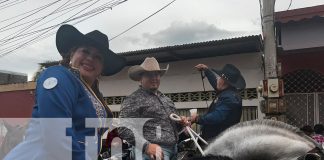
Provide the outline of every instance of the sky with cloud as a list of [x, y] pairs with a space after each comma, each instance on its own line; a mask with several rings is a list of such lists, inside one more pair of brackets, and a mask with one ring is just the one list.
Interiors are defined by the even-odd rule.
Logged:
[[[125, 33], [110, 41], [110, 48], [117, 53], [136, 50], [198, 42], [261, 34], [260, 9], [259, 0], [176, 0], [170, 5], [150, 18]], [[11, 6], [5, 5], [16, 0], [10, 0], [5, 3], [0, 0], [0, 55], [7, 52], [10, 45], [8, 39], [13, 33], [26, 33], [37, 34], [32, 32], [24, 32], [30, 29], [25, 27], [35, 23], [40, 26], [40, 28], [63, 22], [72, 15], [80, 11], [81, 14], [108, 2], [108, 0], [90, 0], [86, 1], [70, 0], [63, 0], [59, 1], [53, 0], [25, 0]], [[74, 26], [83, 33], [86, 33], [96, 29], [106, 34], [110, 39], [149, 16], [173, 0], [127, 0], [127, 1], [81, 22]], [[51, 36], [30, 44], [0, 57], [0, 70], [3, 70], [28, 74], [30, 80], [39, 67], [38, 63], [61, 59], [55, 45], [55, 32], [58, 28], [53, 28]], [[324, 0], [282, 0], [277, 0], [275, 10], [278, 11], [300, 8], [324, 4]], [[45, 17], [44, 16], [57, 11], [60, 7], [63, 13], [69, 11], [67, 6], [80, 3], [83, 2], [89, 2], [68, 15]], [[55, 4], [25, 19], [11, 18], [15, 16], [45, 5], [51, 3]], [[18, 26], [9, 25], [14, 22]], [[83, 9], [81, 8], [88, 5], [90, 6]], [[65, 12], [61, 6], [65, 6]], [[27, 21], [33, 19], [33, 21]]]

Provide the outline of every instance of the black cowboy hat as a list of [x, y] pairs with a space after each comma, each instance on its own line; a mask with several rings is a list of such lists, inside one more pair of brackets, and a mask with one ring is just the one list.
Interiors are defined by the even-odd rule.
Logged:
[[232, 86], [238, 89], [244, 89], [246, 87], [246, 83], [244, 78], [241, 74], [241, 73], [234, 65], [230, 64], [226, 64], [221, 70], [212, 69], [213, 73], [214, 72], [221, 77], [226, 81]]
[[60, 27], [57, 32], [56, 37], [56, 45], [58, 50], [62, 57], [66, 57], [69, 51], [72, 47], [83, 45], [89, 45], [95, 47], [99, 50], [100, 50], [103, 57], [104, 64], [103, 68], [102, 75], [107, 76], [112, 75], [118, 72], [126, 65], [126, 61], [124, 57], [118, 55], [109, 49], [109, 43], [107, 35], [104, 34], [97, 30], [95, 30], [86, 34], [83, 34], [74, 27], [70, 25], [65, 24]]

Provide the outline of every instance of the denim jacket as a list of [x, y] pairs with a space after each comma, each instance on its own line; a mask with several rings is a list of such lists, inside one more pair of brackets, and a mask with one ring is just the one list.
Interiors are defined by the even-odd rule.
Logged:
[[[208, 140], [212, 140], [213, 139], [223, 131], [233, 125], [239, 122], [241, 118], [242, 110], [242, 101], [240, 96], [239, 91], [234, 88], [230, 87], [218, 93], [217, 99], [214, 100], [210, 105], [206, 114], [203, 115], [198, 118], [198, 124], [202, 125], [202, 137]], [[205, 73], [208, 79], [209, 79], [215, 78], [214, 76], [209, 69]], [[209, 82], [215, 85], [211, 85], [213, 86], [216, 85], [214, 80], [214, 82]]]
[[[100, 146], [100, 133], [98, 133], [98, 137], [94, 137], [86, 141], [86, 136], [94, 136], [95, 129], [90, 127], [86, 127], [85, 118], [106, 118], [107, 114], [99, 103], [84, 86], [78, 77], [79, 74], [62, 66], [53, 66], [44, 70], [37, 81], [36, 92], [36, 103], [33, 109], [32, 118], [26, 133], [26, 137], [24, 141], [16, 146], [5, 158], [5, 160], [32, 160], [45, 159], [49, 160], [64, 159], [70, 159], [66, 156], [72, 155], [72, 160], [82, 160], [96, 157]], [[61, 126], [64, 130], [58, 130]], [[89, 153], [93, 153], [90, 157]]]

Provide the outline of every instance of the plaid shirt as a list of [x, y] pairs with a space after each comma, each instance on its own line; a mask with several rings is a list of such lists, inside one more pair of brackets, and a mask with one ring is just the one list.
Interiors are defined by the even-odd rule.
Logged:
[[311, 137], [317, 142], [321, 144], [323, 144], [324, 142], [324, 136], [319, 134], [316, 134]]
[[[150, 91], [144, 89], [140, 87], [137, 91], [134, 92], [123, 101], [119, 117], [122, 118], [153, 118], [146, 123], [145, 122], [144, 128], [139, 128], [135, 121], [130, 120], [124, 120], [124, 122], [120, 122], [125, 126], [128, 126], [128, 128], [132, 128], [137, 131], [137, 133], [141, 132], [138, 130], [143, 130], [144, 137], [142, 136], [135, 133], [136, 140], [143, 144], [148, 141], [149, 143], [153, 143], [161, 145], [172, 146], [176, 144], [178, 140], [178, 132], [181, 127], [176, 122], [171, 120], [168, 116], [172, 113], [177, 113], [176, 109], [172, 100], [160, 92], [156, 95]], [[123, 129], [119, 129], [118, 131], [121, 137], [126, 140], [132, 144], [134, 144], [133, 133], [129, 130]], [[161, 138], [156, 135], [157, 125], [161, 127]]]

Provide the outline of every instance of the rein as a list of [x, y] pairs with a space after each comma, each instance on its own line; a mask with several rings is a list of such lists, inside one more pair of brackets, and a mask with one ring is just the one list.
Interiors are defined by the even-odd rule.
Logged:
[[[197, 140], [199, 139], [200, 140], [207, 145], [208, 145], [208, 142], [207, 142], [198, 134], [192, 129], [188, 126], [185, 126], [183, 130], [178, 133], [180, 134], [185, 131], [187, 131], [187, 134], [188, 132], [191, 138], [191, 140], [193, 140], [196, 146], [200, 152], [202, 156], [205, 156], [205, 154], [198, 142]], [[181, 121], [181, 117], [174, 113], [170, 114], [169, 118], [174, 121], [177, 122]]]
[[[206, 94], [205, 84], [204, 81], [205, 76], [206, 77], [203, 72], [204, 71], [200, 71], [200, 72], [202, 83], [204, 93]], [[206, 104], [206, 108], [208, 108], [208, 106], [207, 99], [205, 100]]]

